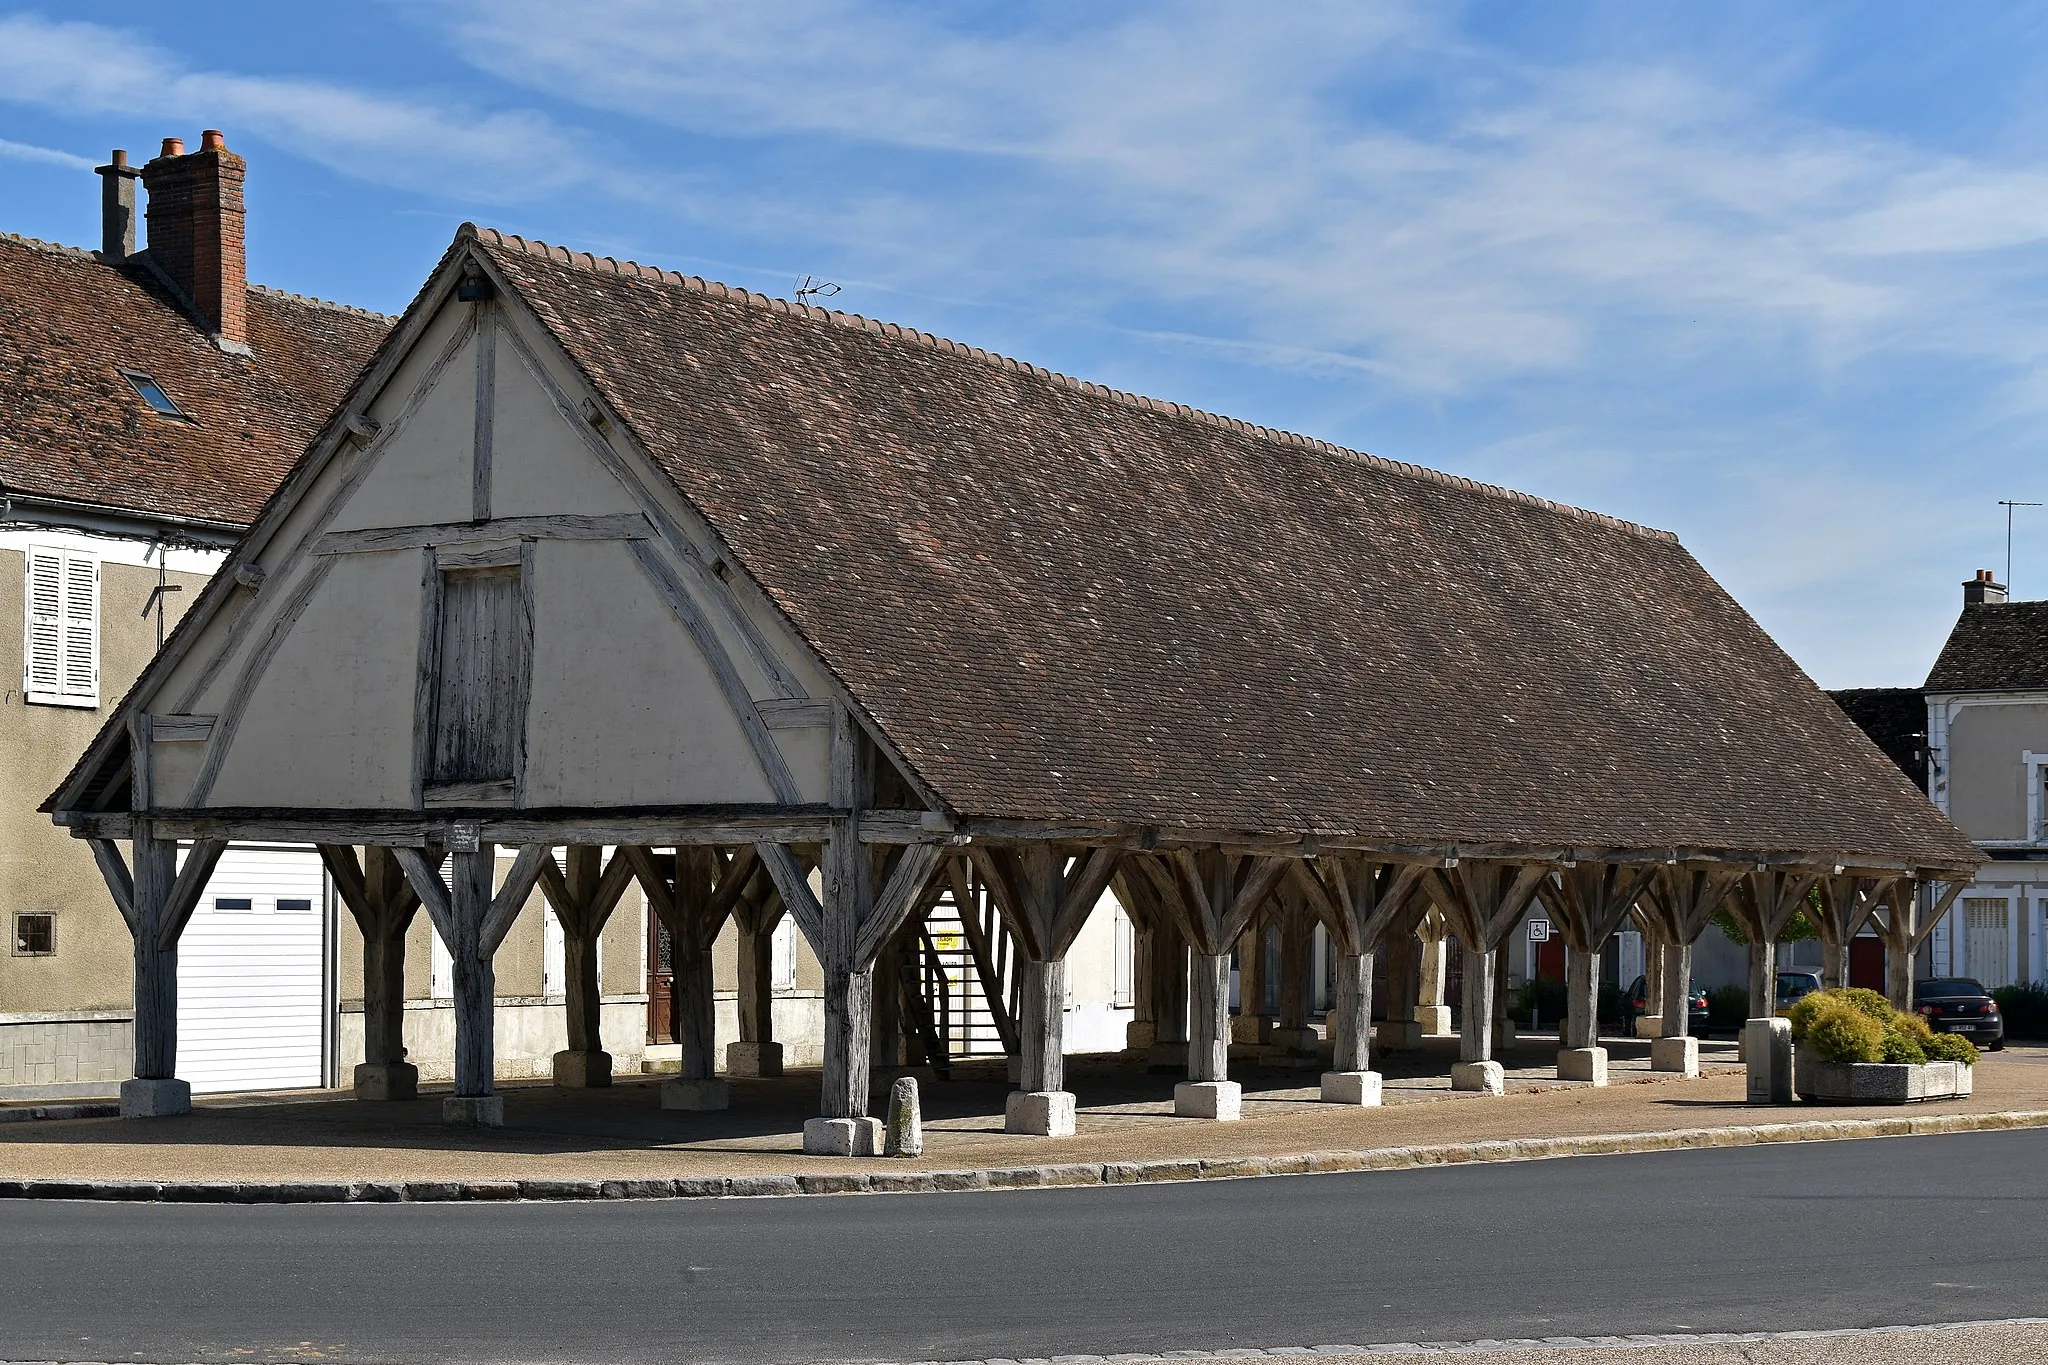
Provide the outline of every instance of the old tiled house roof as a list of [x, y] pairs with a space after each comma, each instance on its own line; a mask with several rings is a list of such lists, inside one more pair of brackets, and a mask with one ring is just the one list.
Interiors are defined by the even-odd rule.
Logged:
[[1800, 852], [1958, 868], [1979, 855], [1668, 533], [1072, 380], [907, 330], [466, 227], [680, 491], [693, 502], [928, 786], [958, 814], [1489, 846]]
[[1926, 681], [1926, 692], [2030, 690], [2048, 689], [2048, 601], [1980, 603], [1965, 605]]
[[[248, 357], [223, 352], [140, 257], [114, 268], [90, 252], [0, 234], [0, 384], [7, 417], [0, 434], [0, 497], [33, 497], [231, 526], [246, 525], [302, 452], [389, 328], [389, 318], [251, 285], [247, 295]], [[124, 368], [152, 377], [190, 420], [158, 415], [123, 376]]]
[[1843, 711], [1918, 788], [1925, 791], [1927, 762], [1926, 739], [1928, 717], [1924, 691], [1912, 688], [1870, 688], [1835, 690], [1827, 693]]

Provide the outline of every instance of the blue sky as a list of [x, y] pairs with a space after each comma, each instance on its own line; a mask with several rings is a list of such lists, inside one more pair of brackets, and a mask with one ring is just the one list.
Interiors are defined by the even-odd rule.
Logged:
[[[95, 161], [217, 126], [248, 160], [252, 279], [397, 312], [464, 219], [786, 295], [806, 272], [841, 284], [835, 303], [1080, 375], [1671, 528], [1824, 686], [1914, 684], [1923, 677], [1973, 569], [2004, 566], [2003, 497], [2048, 501], [2041, 455], [2048, 389], [2048, 10], [1987, 4], [1472, 4], [946, 3], [456, 0], [324, 5], [79, 3], [15, 9], [0, 1], [0, 229], [87, 246], [97, 242]], [[2048, 510], [2022, 511], [2013, 559], [2017, 595], [2048, 598]]]

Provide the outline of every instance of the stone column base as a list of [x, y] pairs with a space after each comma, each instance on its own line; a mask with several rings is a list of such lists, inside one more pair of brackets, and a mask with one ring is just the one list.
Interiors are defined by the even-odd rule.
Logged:
[[365, 1063], [355, 1066], [353, 1074], [354, 1097], [360, 1101], [409, 1101], [417, 1098], [418, 1068], [410, 1063]]
[[1134, 1020], [1126, 1024], [1126, 1049], [1135, 1052], [1147, 1051], [1155, 1044], [1157, 1031], [1155, 1022], [1149, 1020], [1143, 1021]]
[[190, 1084], [174, 1078], [153, 1079], [133, 1078], [121, 1083], [119, 1095], [120, 1116], [126, 1118], [166, 1117], [188, 1114], [192, 1109]]
[[729, 1044], [727, 1050], [727, 1071], [730, 1076], [748, 1078], [781, 1077], [784, 1073], [784, 1049], [782, 1044], [772, 1041], [756, 1042], [736, 1041]]
[[1427, 1005], [1415, 1007], [1415, 1021], [1423, 1036], [1449, 1036], [1453, 1033], [1450, 1007], [1443, 1005]]
[[1418, 1021], [1389, 1019], [1380, 1023], [1374, 1028], [1374, 1046], [1381, 1050], [1391, 1052], [1407, 1052], [1417, 1050], [1420, 1046], [1424, 1031]]
[[1662, 1016], [1643, 1015], [1637, 1017], [1634, 1022], [1634, 1036], [1639, 1039], [1655, 1039], [1662, 1036]]
[[452, 1126], [497, 1128], [504, 1126], [503, 1098], [496, 1095], [483, 1096], [448, 1096], [442, 1103], [442, 1123]]
[[1587, 1048], [1561, 1049], [1557, 1056], [1557, 1075], [1559, 1079], [1588, 1082], [1596, 1086], [1608, 1086], [1608, 1054], [1606, 1048], [1596, 1046]]
[[608, 1053], [601, 1051], [565, 1051], [554, 1054], [552, 1058], [553, 1084], [565, 1088], [602, 1088], [612, 1084], [612, 1058]]
[[1147, 1057], [1149, 1070], [1185, 1073], [1186, 1068], [1188, 1045], [1185, 1041], [1154, 1042], [1148, 1051]]
[[885, 1141], [884, 1126], [880, 1120], [872, 1117], [854, 1118], [815, 1118], [805, 1121], [803, 1147], [804, 1154], [836, 1156], [876, 1156], [882, 1153]]
[[1505, 1084], [1504, 1070], [1500, 1063], [1493, 1061], [1460, 1062], [1453, 1065], [1451, 1072], [1452, 1090], [1501, 1096], [1504, 1092]]
[[1013, 1092], [1006, 1097], [1004, 1131], [1008, 1133], [1056, 1137], [1074, 1136], [1076, 1129], [1076, 1100], [1072, 1093], [1063, 1091]]
[[1231, 1018], [1231, 1041], [1236, 1044], [1261, 1045], [1268, 1041], [1273, 1020], [1266, 1016], [1254, 1014], [1250, 1015], [1240, 1014]]
[[1699, 1075], [1698, 1040], [1689, 1036], [1676, 1038], [1660, 1037], [1653, 1042], [1651, 1057], [1652, 1070], [1691, 1077]]
[[1793, 1057], [1789, 1019], [1772, 1017], [1748, 1020], [1741, 1034], [1742, 1052], [1747, 1072], [1747, 1101], [1752, 1104], [1790, 1104], [1793, 1098]]
[[1370, 1071], [1326, 1072], [1320, 1078], [1320, 1100], [1325, 1103], [1367, 1107], [1382, 1105], [1382, 1078], [1379, 1073]]
[[1241, 1086], [1236, 1082], [1217, 1081], [1213, 1082], [1184, 1082], [1176, 1085], [1174, 1093], [1174, 1111], [1177, 1116], [1204, 1118], [1222, 1121], [1237, 1121], [1241, 1116]]
[[678, 1078], [666, 1080], [661, 1088], [660, 1103], [663, 1110], [704, 1111], [721, 1111], [730, 1108], [729, 1087], [724, 1080], [717, 1078]]

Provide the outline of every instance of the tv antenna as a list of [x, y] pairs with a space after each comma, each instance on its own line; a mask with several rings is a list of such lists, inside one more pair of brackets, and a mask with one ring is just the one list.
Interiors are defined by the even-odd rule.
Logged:
[[833, 297], [841, 292], [841, 287], [836, 283], [818, 280], [807, 274], [797, 282], [795, 301], [807, 307], [813, 297]]
[[2007, 522], [2005, 579], [2008, 595], [2011, 596], [2013, 525], [2013, 515], [2014, 509], [2021, 506], [2032, 507], [2044, 506], [2039, 502], [2028, 502], [2000, 499], [1999, 504], [2007, 509]]
[[167, 538], [159, 538], [153, 542], [144, 555], [145, 564], [154, 556], [159, 571], [158, 582], [150, 590], [139, 614], [146, 619], [154, 612], [156, 620], [157, 650], [161, 652], [165, 639], [165, 620], [168, 594], [183, 592], [183, 586], [167, 582], [167, 558], [172, 542]]

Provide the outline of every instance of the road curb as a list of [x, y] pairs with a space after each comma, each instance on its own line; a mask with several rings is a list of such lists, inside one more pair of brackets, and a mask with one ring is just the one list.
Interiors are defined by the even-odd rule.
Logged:
[[629, 1200], [939, 1192], [1183, 1182], [1500, 1163], [1588, 1156], [2006, 1130], [2048, 1127], [2048, 1109], [1988, 1113], [1823, 1120], [1648, 1132], [1508, 1139], [1461, 1143], [1325, 1151], [1274, 1157], [1243, 1156], [1098, 1163], [1057, 1163], [973, 1170], [860, 1173], [822, 1169], [790, 1175], [609, 1179], [538, 1178], [459, 1181], [311, 1181], [275, 1182], [0, 1179], [0, 1200], [40, 1199], [217, 1204], [408, 1203]]

